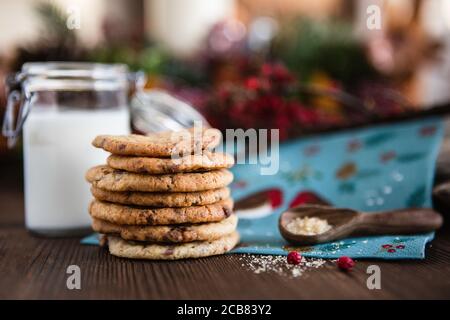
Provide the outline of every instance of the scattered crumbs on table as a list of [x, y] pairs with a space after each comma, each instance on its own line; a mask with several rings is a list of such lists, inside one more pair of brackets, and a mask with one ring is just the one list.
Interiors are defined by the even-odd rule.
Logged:
[[278, 255], [262, 255], [244, 254], [238, 259], [242, 262], [241, 266], [246, 268], [256, 274], [269, 273], [294, 278], [300, 277], [304, 273], [310, 269], [316, 269], [322, 267], [326, 262], [326, 260], [318, 258], [309, 258], [301, 257], [300, 263], [296, 265], [287, 263], [286, 256]]

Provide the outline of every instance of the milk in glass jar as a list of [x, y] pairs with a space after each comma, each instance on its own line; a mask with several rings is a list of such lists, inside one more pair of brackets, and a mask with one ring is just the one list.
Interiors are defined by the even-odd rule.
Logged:
[[88, 208], [91, 197], [88, 184], [84, 177], [87, 170], [94, 165], [105, 163], [106, 153], [102, 150], [93, 148], [91, 142], [98, 134], [128, 134], [130, 130], [129, 112], [127, 106], [129, 87], [129, 75], [126, 65], [115, 65], [57, 62], [59, 63], [28, 63], [22, 66], [22, 71], [15, 75], [9, 83], [10, 89], [3, 131], [12, 145], [22, 129], [23, 138], [25, 205], [25, 220], [27, 229], [37, 234], [48, 236], [69, 236], [83, 233], [89, 229], [90, 223]]

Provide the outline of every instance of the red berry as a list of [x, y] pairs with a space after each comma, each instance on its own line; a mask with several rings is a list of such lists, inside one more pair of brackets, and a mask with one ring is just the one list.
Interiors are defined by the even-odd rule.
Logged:
[[394, 249], [388, 249], [387, 252], [392, 253], [396, 252], [396, 250]]
[[337, 261], [337, 265], [340, 269], [345, 270], [350, 270], [354, 267], [355, 263], [350, 257], [346, 256], [341, 256]]
[[396, 248], [399, 249], [404, 249], [405, 247], [405, 245], [397, 245]]
[[301, 261], [301, 255], [296, 251], [290, 251], [287, 257], [287, 262], [290, 264], [298, 265]]
[[386, 248], [392, 248], [392, 245], [388, 244], [384, 244], [383, 246], [382, 244], [382, 248], [388, 249]]
[[245, 80], [245, 86], [249, 89], [254, 90], [258, 90], [256, 89], [260, 88], [260, 82], [258, 78], [256, 77], [251, 77]]

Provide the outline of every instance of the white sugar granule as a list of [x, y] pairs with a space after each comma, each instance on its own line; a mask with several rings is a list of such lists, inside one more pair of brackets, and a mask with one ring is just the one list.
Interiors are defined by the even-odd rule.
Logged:
[[245, 267], [256, 274], [267, 273], [273, 273], [278, 275], [296, 278], [301, 276], [306, 271], [309, 269], [316, 269], [322, 266], [326, 263], [327, 260], [301, 257], [301, 262], [297, 265], [287, 263], [287, 257], [279, 255], [257, 255], [245, 254], [239, 259], [243, 261], [242, 266]]
[[327, 220], [314, 217], [311, 218], [307, 217], [301, 217], [303, 218], [298, 217], [289, 222], [286, 226], [286, 229], [292, 233], [302, 235], [315, 235], [323, 233], [331, 229], [331, 225], [329, 225]]

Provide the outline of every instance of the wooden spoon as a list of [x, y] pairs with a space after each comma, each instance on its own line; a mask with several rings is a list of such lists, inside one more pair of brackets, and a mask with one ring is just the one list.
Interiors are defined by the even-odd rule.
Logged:
[[[441, 227], [443, 220], [442, 216], [431, 209], [423, 208], [418, 208], [370, 213], [366, 213], [360, 212], [350, 209], [318, 205], [302, 205], [298, 207], [292, 208], [281, 214], [279, 221], [279, 229], [282, 236], [288, 241], [297, 245], [304, 245], [315, 244], [333, 241], [352, 236], [390, 235], [405, 234], [413, 234], [431, 232]], [[298, 217], [315, 217], [326, 220], [331, 225], [331, 229], [323, 233], [315, 235], [307, 235], [295, 234], [289, 231], [286, 227], [289, 222]]]

